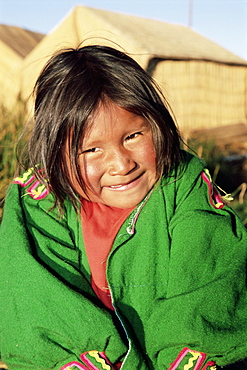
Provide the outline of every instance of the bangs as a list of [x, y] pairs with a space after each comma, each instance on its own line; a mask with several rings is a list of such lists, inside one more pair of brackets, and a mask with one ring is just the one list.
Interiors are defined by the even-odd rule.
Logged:
[[[94, 45], [80, 48], [61, 51], [49, 60], [40, 75], [35, 86], [35, 126], [29, 144], [29, 166], [34, 167], [38, 164], [42, 165], [44, 176], [48, 179], [55, 198], [55, 204], [61, 208], [65, 197], [69, 198], [74, 206], [78, 211], [78, 197], [71, 184], [65, 159], [64, 152], [68, 138], [70, 143], [69, 152], [69, 162], [81, 187], [85, 189], [78, 162], [78, 154], [84, 140], [86, 131], [91, 127], [94, 117], [101, 104], [106, 105], [109, 101], [137, 115], [143, 116], [149, 123], [152, 130], [157, 159], [157, 170], [159, 174], [169, 175], [171, 168], [178, 165], [181, 156], [180, 145], [180, 136], [167, 102], [151, 77], [130, 57], [124, 53], [109, 47]], [[36, 176], [42, 181], [41, 176], [37, 170]]]

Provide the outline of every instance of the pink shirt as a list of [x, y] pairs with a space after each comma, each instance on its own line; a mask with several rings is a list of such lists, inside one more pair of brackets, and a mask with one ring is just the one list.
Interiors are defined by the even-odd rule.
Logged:
[[108, 256], [113, 244], [115, 237], [121, 226], [125, 220], [134, 208], [128, 209], [123, 209], [112, 207], [110, 207], [100, 203], [95, 203], [82, 199], [82, 209], [81, 213], [82, 221], [82, 227], [86, 252], [91, 272], [91, 282], [93, 290], [98, 297], [109, 309], [113, 310], [111, 298], [106, 277], [106, 264]]

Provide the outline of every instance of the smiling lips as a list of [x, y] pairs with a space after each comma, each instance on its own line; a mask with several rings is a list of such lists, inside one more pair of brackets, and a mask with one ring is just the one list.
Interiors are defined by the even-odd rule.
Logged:
[[140, 180], [141, 182], [142, 175], [141, 175], [134, 180], [129, 182], [130, 183], [124, 184], [114, 185], [108, 186], [104, 186], [104, 188], [115, 191], [123, 191], [128, 190], [134, 187], [139, 184]]

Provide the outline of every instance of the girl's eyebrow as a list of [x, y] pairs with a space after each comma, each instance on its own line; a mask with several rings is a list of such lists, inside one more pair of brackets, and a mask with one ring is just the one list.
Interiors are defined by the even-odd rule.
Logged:
[[[136, 131], [140, 131], [144, 129], [151, 128], [151, 127], [148, 121], [144, 117], [140, 116], [139, 116], [132, 121], [134, 121], [132, 124], [133, 126], [129, 128], [127, 128], [123, 134], [123, 136], [125, 136]], [[82, 144], [82, 150], [86, 150], [83, 148], [88, 147], [95, 147], [99, 146], [102, 142], [104, 142], [106, 141], [102, 139], [102, 136], [98, 137], [100, 138], [92, 138], [92, 140], [89, 138], [88, 140], [85, 136]], [[94, 132], [93, 128], [92, 130], [91, 128], [90, 134]]]

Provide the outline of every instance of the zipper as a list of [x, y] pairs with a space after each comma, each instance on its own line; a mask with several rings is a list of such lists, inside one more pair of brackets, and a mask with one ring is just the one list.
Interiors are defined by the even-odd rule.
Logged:
[[146, 195], [146, 196], [144, 199], [138, 206], [131, 214], [129, 217], [129, 221], [126, 230], [129, 235], [133, 235], [135, 230], [135, 225], [141, 211], [145, 204], [146, 204], [152, 193], [153, 189]]
[[110, 294], [112, 305], [113, 309], [114, 307], [114, 312], [118, 319], [123, 329], [125, 334], [128, 341], [128, 350], [126, 354], [122, 363], [121, 367], [121, 369], [127, 359], [128, 356], [131, 350], [131, 342], [129, 338], [128, 333], [123, 323], [121, 318], [120, 317], [114, 304], [114, 301], [112, 291], [110, 285], [108, 284]]

